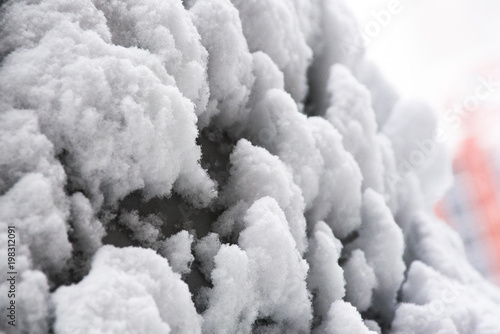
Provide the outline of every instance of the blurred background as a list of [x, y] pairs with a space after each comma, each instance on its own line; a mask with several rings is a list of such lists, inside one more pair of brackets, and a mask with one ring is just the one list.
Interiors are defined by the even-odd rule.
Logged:
[[[454, 184], [436, 208], [437, 213], [463, 237], [470, 262], [483, 274], [494, 283], [500, 286], [500, 36], [500, 0], [350, 0], [348, 3], [358, 20], [362, 34], [364, 29], [372, 29], [365, 37], [367, 41], [367, 58], [376, 63], [387, 78], [399, 91], [402, 97], [421, 97], [430, 103], [439, 113], [440, 127], [446, 134], [446, 143], [454, 155]], [[380, 11], [398, 8], [397, 13], [386, 19]], [[379, 22], [379, 29], [373, 29], [374, 22]]]

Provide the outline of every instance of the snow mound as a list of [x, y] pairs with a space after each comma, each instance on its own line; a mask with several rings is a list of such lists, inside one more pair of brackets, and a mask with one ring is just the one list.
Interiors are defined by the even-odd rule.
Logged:
[[79, 284], [59, 288], [52, 297], [56, 305], [55, 312], [56, 316], [55, 331], [62, 333], [104, 333], [108, 332], [119, 333], [201, 333], [201, 318], [196, 312], [187, 286], [178, 275], [173, 272], [167, 261], [150, 250], [137, 248], [116, 248], [112, 246], [103, 246], [96, 254], [89, 274]]

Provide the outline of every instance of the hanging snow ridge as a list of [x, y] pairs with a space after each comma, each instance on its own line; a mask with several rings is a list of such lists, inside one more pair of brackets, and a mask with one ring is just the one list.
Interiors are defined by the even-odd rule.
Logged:
[[[232, 2], [238, 10], [242, 23], [243, 31], [251, 52], [262, 51], [269, 55], [273, 61], [284, 74], [286, 91], [290, 93], [294, 100], [299, 103], [304, 99], [307, 91], [306, 72], [312, 56], [312, 51], [306, 42], [304, 34], [300, 29], [299, 14], [291, 2], [280, 0], [271, 2], [262, 0], [233, 0]], [[276, 29], [277, 25], [281, 28]]]
[[375, 118], [375, 114], [371, 106], [370, 94], [366, 87], [359, 83], [344, 65], [337, 64], [331, 67], [327, 90], [330, 94], [330, 107], [326, 110], [325, 118], [331, 122], [343, 136], [343, 144], [347, 151], [353, 155], [359, 166], [363, 175], [363, 189], [370, 188], [380, 193], [384, 192], [383, 173], [383, 164], [381, 151], [376, 137], [377, 129], [377, 124]]
[[222, 128], [229, 128], [234, 125], [240, 126], [247, 121], [248, 113], [247, 102], [250, 94], [254, 79], [252, 72], [252, 57], [249, 51], [246, 39], [244, 38], [239, 13], [229, 0], [198, 0], [190, 9], [195, 24], [201, 36], [201, 42], [210, 54], [207, 67], [210, 90], [210, 98], [206, 114], [216, 117], [214, 121]]
[[405, 265], [403, 261], [404, 241], [402, 232], [400, 228], [395, 222], [389, 209], [386, 205], [382, 196], [371, 189], [367, 189], [363, 195], [362, 220], [362, 225], [359, 231], [359, 237], [346, 247], [350, 250], [361, 249], [365, 255], [367, 264], [373, 269], [377, 283], [373, 291], [372, 311], [386, 322], [391, 322], [396, 306], [396, 301], [397, 293], [404, 279]]
[[[307, 249], [306, 230], [306, 224], [303, 212], [305, 204], [300, 190], [293, 181], [290, 172], [282, 162], [263, 148], [256, 147], [243, 138], [237, 144], [231, 155], [231, 163], [230, 176], [225, 191], [221, 193], [221, 198], [229, 208], [220, 218], [216, 225], [218, 232], [222, 235], [227, 235], [235, 232], [239, 232], [244, 228], [241, 224], [242, 214], [258, 199], [268, 196], [274, 198], [285, 214], [290, 232], [294, 239], [297, 248], [301, 254]], [[233, 226], [240, 221], [240, 225]]]

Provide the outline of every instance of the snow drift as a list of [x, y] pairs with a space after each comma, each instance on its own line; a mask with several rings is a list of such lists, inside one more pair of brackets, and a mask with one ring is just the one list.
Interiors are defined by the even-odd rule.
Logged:
[[[500, 333], [500, 291], [488, 284], [468, 263], [458, 235], [433, 215], [433, 206], [450, 183], [451, 167], [441, 144], [434, 137], [435, 113], [421, 101], [397, 101], [394, 92], [373, 66], [364, 60], [362, 47], [347, 55], [345, 44], [357, 39], [356, 23], [341, 0], [232, 0], [80, 0], [10, 0], [0, 6], [0, 242], [5, 250], [7, 225], [17, 228], [18, 314], [17, 329], [24, 333]], [[6, 296], [6, 259], [1, 261], [0, 292]], [[0, 331], [10, 331], [8, 323], [1, 321]], [[4, 310], [9, 301], [2, 299], [0, 305]]]

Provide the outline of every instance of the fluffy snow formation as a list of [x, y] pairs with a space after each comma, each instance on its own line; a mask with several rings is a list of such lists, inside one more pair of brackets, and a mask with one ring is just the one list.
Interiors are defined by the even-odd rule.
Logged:
[[[186, 283], [182, 281], [179, 275], [173, 272], [167, 260], [158, 255], [153, 250], [132, 247], [121, 249], [110, 246], [103, 246], [95, 255], [90, 273], [79, 284], [60, 288], [52, 295], [55, 306], [56, 322], [54, 326], [56, 332], [67, 333], [172, 333], [201, 333], [201, 316], [197, 314]], [[85, 324], [80, 323], [82, 319], [86, 319]]]
[[[239, 237], [238, 245], [222, 246], [215, 257], [215, 267], [211, 275], [213, 287], [208, 293], [209, 304], [204, 314], [204, 332], [209, 333], [231, 333], [250, 332], [253, 324], [254, 330], [280, 332], [305, 332], [309, 330], [312, 313], [306, 282], [308, 267], [306, 260], [301, 257], [295, 241], [290, 232], [286, 218], [277, 201], [270, 197], [263, 197], [254, 202], [247, 210], [242, 220], [244, 227]], [[260, 319], [266, 319], [266, 323], [254, 325]]]
[[[342, 0], [80, 0], [6, 0], [0, 6], [0, 243], [4, 251], [13, 225], [16, 235], [16, 329], [23, 333], [355, 333], [500, 333], [500, 291], [482, 278], [467, 262], [461, 239], [433, 214], [433, 206], [451, 183], [450, 158], [434, 134], [437, 126], [435, 112], [421, 101], [401, 101], [374, 65], [364, 60], [356, 23]], [[0, 262], [0, 293], [5, 297], [9, 288], [7, 259]], [[1, 321], [0, 332], [9, 332], [11, 324]], [[5, 310], [11, 302], [2, 296], [0, 306]]]

